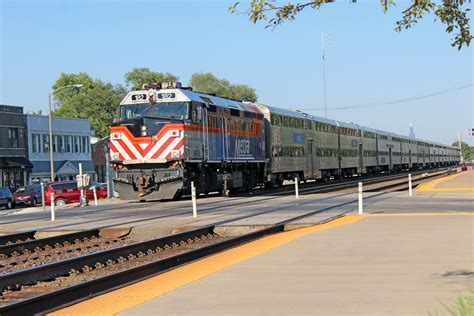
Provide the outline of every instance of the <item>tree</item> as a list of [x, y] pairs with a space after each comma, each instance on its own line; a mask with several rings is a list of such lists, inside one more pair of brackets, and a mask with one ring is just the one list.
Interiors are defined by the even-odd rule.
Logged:
[[210, 73], [194, 73], [191, 78], [189, 85], [193, 87], [195, 91], [199, 92], [204, 93], [214, 94], [221, 97], [228, 98], [236, 100], [244, 100], [254, 102], [257, 100], [257, 97], [255, 89], [249, 86], [241, 84], [231, 84], [228, 80], [224, 79], [220, 79]]
[[[474, 146], [470, 146], [466, 143], [465, 142], [461, 142], [461, 151], [462, 155], [465, 160], [470, 160], [474, 159]], [[455, 141], [452, 145], [454, 147], [459, 148], [459, 141]]]
[[83, 86], [79, 88], [68, 88], [58, 91], [55, 95], [54, 109], [53, 114], [58, 116], [88, 119], [97, 136], [102, 137], [106, 136], [109, 132], [109, 127], [113, 120], [113, 118], [117, 116], [119, 104], [125, 93], [124, 87], [120, 85], [116, 85], [97, 79], [93, 79], [87, 73], [71, 74], [61, 73], [60, 78], [52, 85], [54, 90], [66, 85], [77, 84], [81, 83]]
[[179, 80], [179, 77], [174, 75], [170, 73], [164, 73], [151, 71], [149, 68], [135, 68], [129, 72], [125, 74], [125, 83], [127, 87], [131, 90], [140, 90], [143, 84], [148, 83], [171, 82], [175, 82]]
[[[464, 45], [468, 47], [472, 38], [470, 31], [470, 20], [468, 16], [471, 0], [443, 0], [438, 4], [431, 0], [411, 0], [409, 6], [402, 12], [402, 18], [396, 24], [395, 30], [398, 32], [412, 27], [425, 16], [432, 13], [435, 17], [435, 21], [439, 21], [446, 26], [446, 33], [456, 32], [451, 44], [460, 50]], [[251, 22], [255, 23], [259, 21], [267, 21], [267, 27], [274, 27], [281, 24], [286, 21], [290, 21], [295, 20], [296, 16], [303, 10], [308, 8], [317, 9], [335, 0], [322, 0], [308, 1], [301, 3], [292, 3], [291, 1], [286, 4], [277, 5], [275, 0], [252, 0], [244, 13], [248, 16]], [[395, 0], [380, 0], [384, 14], [391, 6], [395, 6]], [[242, 13], [238, 11], [239, 1], [228, 8], [231, 13]], [[358, 0], [347, 0], [352, 3], [356, 3]]]

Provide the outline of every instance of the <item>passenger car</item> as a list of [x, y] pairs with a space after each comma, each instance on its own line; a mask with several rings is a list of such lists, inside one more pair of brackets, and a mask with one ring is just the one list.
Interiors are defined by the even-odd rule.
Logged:
[[[51, 201], [51, 193], [54, 193], [54, 204], [57, 206], [63, 206], [67, 204], [79, 202], [81, 194], [79, 189], [78, 189], [76, 181], [64, 181], [60, 182], [54, 182], [46, 184], [45, 193], [45, 203], [50, 205]], [[93, 190], [94, 185], [96, 187], [97, 197], [98, 199], [107, 197], [107, 188], [99, 185], [95, 182], [92, 182], [88, 191], [87, 192], [87, 196], [91, 201], [94, 197]]]
[[13, 197], [15, 205], [21, 205], [34, 206], [37, 204], [42, 202], [41, 190], [41, 186], [39, 184], [35, 184], [35, 185], [26, 186], [18, 188], [13, 195]]
[[0, 187], [0, 207], [6, 207], [6, 209], [10, 209], [14, 207], [14, 202], [13, 197], [11, 192], [8, 188], [4, 187]]

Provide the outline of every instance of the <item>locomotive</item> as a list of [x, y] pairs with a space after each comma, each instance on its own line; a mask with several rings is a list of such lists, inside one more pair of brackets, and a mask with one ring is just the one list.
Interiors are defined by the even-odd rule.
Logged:
[[176, 82], [144, 84], [141, 90], [129, 92], [120, 103], [120, 119], [110, 127], [110, 158], [115, 171], [114, 184], [121, 199], [159, 200], [177, 198], [184, 194], [189, 194], [192, 181], [198, 193], [206, 194], [213, 191], [251, 189], [257, 186], [280, 186], [285, 179], [324, 179], [407, 169], [418, 169], [459, 163], [459, 149], [450, 146], [394, 134], [357, 125], [318, 117], [297, 111], [281, 109], [262, 104], [228, 99], [197, 92]]

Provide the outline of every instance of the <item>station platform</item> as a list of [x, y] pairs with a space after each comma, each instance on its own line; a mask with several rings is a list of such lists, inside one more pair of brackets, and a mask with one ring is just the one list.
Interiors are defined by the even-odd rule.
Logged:
[[[434, 198], [426, 191], [417, 191], [410, 197], [407, 192], [390, 193], [364, 202], [364, 215], [358, 215], [356, 202], [340, 207], [347, 212], [346, 216], [327, 223], [289, 231], [264, 238], [203, 259], [151, 278], [71, 306], [51, 314], [56, 315], [242, 315], [420, 315], [445, 313], [447, 306], [461, 294], [467, 294], [474, 286], [474, 262], [473, 243], [474, 211], [469, 190], [461, 190], [459, 195], [438, 195]], [[281, 207], [286, 203], [294, 203], [294, 208], [283, 212], [278, 219], [321, 203], [332, 203], [330, 196], [310, 196], [296, 202], [287, 197], [283, 200], [258, 202], [263, 205], [276, 204]], [[468, 181], [473, 174], [469, 172], [457, 176], [443, 178], [452, 187], [461, 185], [457, 181]], [[353, 194], [338, 196], [338, 201], [353, 199]], [[435, 189], [446, 185], [441, 181], [431, 184]], [[266, 217], [267, 222], [275, 221], [274, 214]], [[317, 219], [306, 219], [302, 222], [314, 223]], [[254, 209], [259, 204], [251, 203]], [[210, 219], [199, 219], [203, 223]]]
[[434, 180], [419, 186], [416, 191], [432, 197], [469, 197], [474, 198], [474, 170], [468, 170], [470, 171], [459, 172], [455, 174], [445, 177]]

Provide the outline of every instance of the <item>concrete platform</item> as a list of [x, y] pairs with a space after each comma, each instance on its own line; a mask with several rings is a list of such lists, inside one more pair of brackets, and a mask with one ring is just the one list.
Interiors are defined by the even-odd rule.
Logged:
[[418, 187], [416, 191], [419, 193], [423, 193], [427, 196], [434, 198], [439, 197], [455, 197], [474, 198], [474, 170], [469, 170], [445, 177], [428, 182], [423, 184]]
[[447, 303], [459, 293], [464, 293], [474, 286], [472, 239], [474, 217], [468, 215], [448, 216], [389, 217], [373, 216], [349, 225], [313, 233], [211, 275], [120, 313], [122, 315], [424, 315], [444, 310], [440, 302]]

